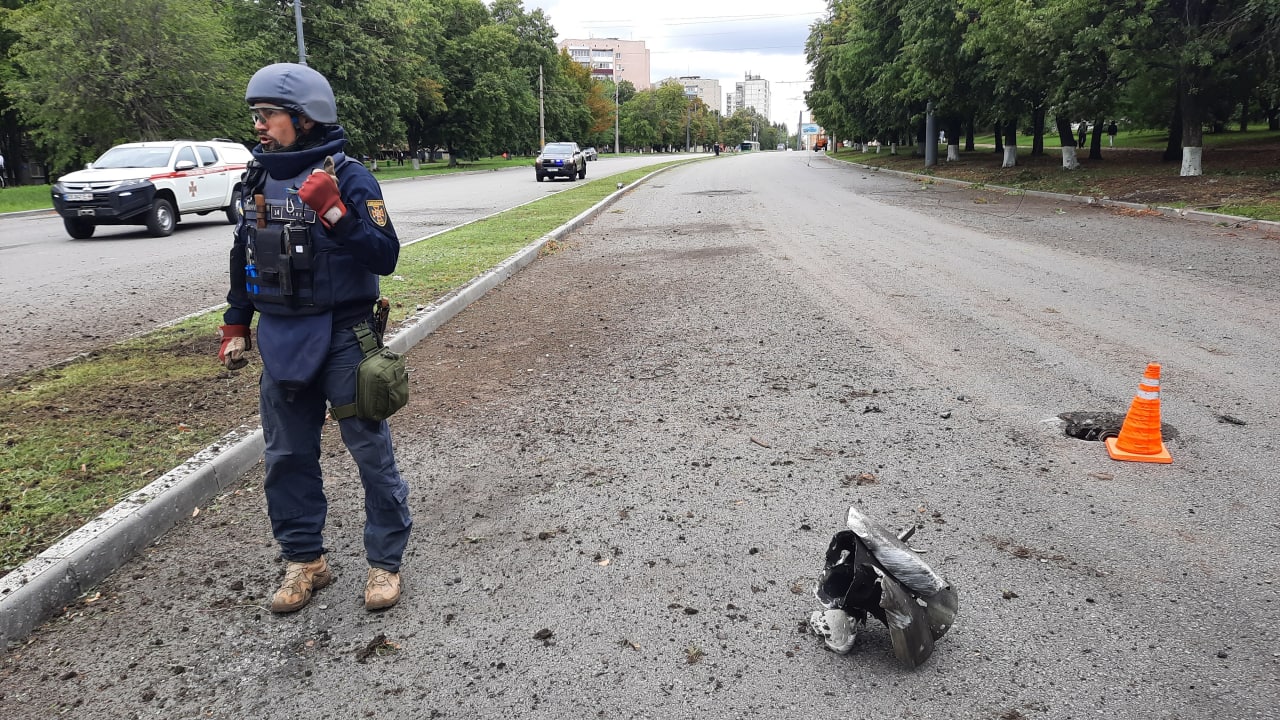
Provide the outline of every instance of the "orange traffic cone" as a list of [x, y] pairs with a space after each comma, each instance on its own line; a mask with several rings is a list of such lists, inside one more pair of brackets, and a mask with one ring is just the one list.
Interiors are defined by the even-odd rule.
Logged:
[[1118, 437], [1104, 439], [1111, 459], [1126, 461], [1161, 463], [1171, 463], [1172, 459], [1162, 440], [1159, 391], [1160, 365], [1156, 363], [1149, 363], [1140, 383], [1138, 392], [1131, 403]]

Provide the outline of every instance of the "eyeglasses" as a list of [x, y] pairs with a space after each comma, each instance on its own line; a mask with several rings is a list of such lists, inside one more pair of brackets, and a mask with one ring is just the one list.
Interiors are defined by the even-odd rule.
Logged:
[[267, 106], [251, 107], [251, 115], [255, 124], [260, 123], [265, 125], [272, 118], [278, 114], [287, 112], [284, 108]]

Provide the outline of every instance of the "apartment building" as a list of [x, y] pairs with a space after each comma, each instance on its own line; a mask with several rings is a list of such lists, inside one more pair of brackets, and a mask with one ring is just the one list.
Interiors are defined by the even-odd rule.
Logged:
[[744, 107], [750, 107], [766, 118], [770, 118], [770, 92], [769, 81], [747, 72], [744, 81], [735, 83], [735, 91], [726, 97], [727, 104], [726, 115], [731, 115], [738, 110]]
[[698, 76], [682, 76], [677, 78], [668, 78], [659, 83], [676, 82], [682, 85], [686, 95], [695, 95], [714, 112], [723, 114], [722, 93], [719, 79], [705, 78]]
[[594, 77], [629, 81], [638, 90], [646, 90], [651, 87], [650, 72], [650, 54], [643, 41], [620, 40], [615, 38], [595, 38], [591, 39], [566, 39], [559, 42], [558, 47], [567, 51], [572, 59], [588, 68]]

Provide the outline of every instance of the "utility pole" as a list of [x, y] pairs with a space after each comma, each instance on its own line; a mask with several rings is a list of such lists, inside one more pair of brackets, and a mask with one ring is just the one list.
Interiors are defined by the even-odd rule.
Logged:
[[925, 158], [925, 167], [932, 167], [937, 165], [938, 137], [933, 104], [931, 100], [927, 102], [926, 111], [924, 152]]
[[615, 82], [615, 132], [614, 155], [620, 155], [620, 135], [619, 128], [620, 116], [619, 93], [620, 78], [615, 74], [614, 78]]
[[544, 99], [543, 76], [543, 67], [540, 63], [539, 68], [539, 119], [540, 149], [546, 144], [545, 137], [545, 114]]
[[294, 8], [299, 64], [307, 65], [302, 14], [301, 7], [301, 0], [294, 0]]
[[696, 93], [692, 93], [686, 92], [685, 94], [688, 107], [688, 112], [686, 126], [686, 146], [685, 151], [689, 152], [691, 148], [691, 140], [690, 136], [692, 113], [694, 104], [694, 100], [697, 96]]
[[802, 151], [802, 139], [803, 117], [804, 111], [801, 110], [798, 117], [796, 151]]

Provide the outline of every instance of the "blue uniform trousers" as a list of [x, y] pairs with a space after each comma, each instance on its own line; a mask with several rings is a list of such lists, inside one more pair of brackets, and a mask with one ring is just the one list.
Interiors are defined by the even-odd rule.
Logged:
[[[335, 328], [326, 360], [309, 386], [297, 390], [280, 386], [264, 368], [260, 382], [260, 409], [265, 441], [265, 491], [274, 535], [286, 560], [307, 563], [325, 552], [322, 535], [328, 510], [320, 466], [321, 432], [326, 417], [326, 397], [334, 407], [355, 401], [356, 367], [364, 356], [352, 330]], [[343, 441], [357, 465], [364, 490], [366, 520], [363, 540], [369, 565], [398, 573], [412, 524], [407, 500], [409, 487], [397, 470], [388, 423], [351, 417], [338, 422]]]

